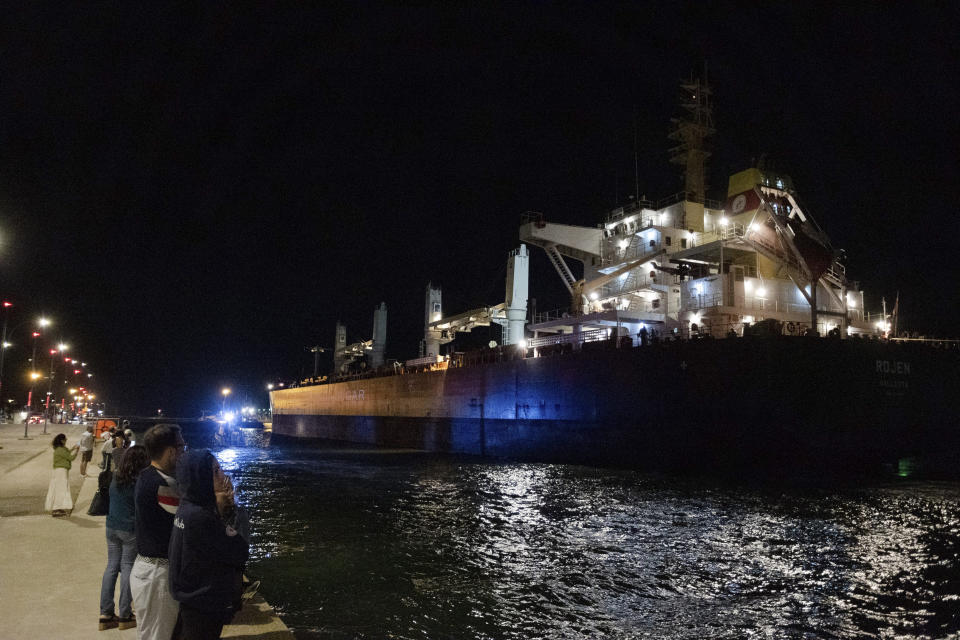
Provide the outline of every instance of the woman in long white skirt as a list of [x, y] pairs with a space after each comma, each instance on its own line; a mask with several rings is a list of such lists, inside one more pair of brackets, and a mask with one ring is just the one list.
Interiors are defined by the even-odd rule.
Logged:
[[73, 510], [73, 502], [69, 482], [69, 470], [72, 466], [72, 462], [77, 456], [79, 445], [75, 445], [70, 451], [65, 447], [66, 435], [61, 433], [54, 438], [52, 444], [54, 450], [53, 463], [53, 470], [45, 503], [45, 510], [50, 511], [55, 518], [66, 515]]

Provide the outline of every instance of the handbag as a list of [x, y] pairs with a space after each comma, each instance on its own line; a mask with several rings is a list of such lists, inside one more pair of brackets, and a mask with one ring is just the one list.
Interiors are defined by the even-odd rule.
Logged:
[[93, 516], [105, 516], [109, 514], [109, 493], [104, 493], [98, 490], [92, 500], [89, 508], [87, 514]]
[[94, 516], [109, 515], [109, 487], [112, 480], [113, 473], [109, 470], [105, 470], [99, 474], [98, 481], [98, 490], [92, 500], [87, 513]]

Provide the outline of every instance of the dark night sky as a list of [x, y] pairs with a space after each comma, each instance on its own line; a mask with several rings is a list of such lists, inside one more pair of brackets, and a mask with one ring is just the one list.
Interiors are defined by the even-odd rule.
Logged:
[[[109, 409], [187, 415], [218, 406], [223, 383], [265, 402], [264, 383], [312, 368], [307, 345], [331, 345], [336, 319], [347, 322], [350, 341], [370, 337], [373, 306], [384, 300], [390, 308], [387, 357], [414, 357], [422, 330], [423, 290], [428, 279], [442, 284], [447, 312], [502, 301], [505, 254], [517, 245], [519, 214], [536, 209], [555, 221], [592, 225], [633, 187], [633, 119], [637, 122], [641, 192], [656, 199], [681, 189], [677, 168], [667, 163], [669, 119], [675, 112], [677, 81], [708, 64], [715, 95], [715, 153], [708, 166], [716, 196], [723, 196], [727, 176], [760, 157], [793, 177], [804, 204], [850, 258], [848, 272], [867, 289], [869, 308], [900, 291], [903, 323], [909, 329], [957, 335], [958, 300], [953, 252], [958, 239], [959, 14], [951, 4], [808, 6], [804, 3], [729, 6], [712, 3], [645, 5], [519, 3], [460, 8], [323, 5], [322, 10], [269, 3], [234, 8], [220, 3], [172, 6], [123, 2], [110, 4], [19, 3], [3, 11], [0, 68], [0, 291], [16, 303], [10, 326], [43, 311], [58, 321], [50, 337], [63, 335], [91, 365]], [[559, 280], [535, 251], [531, 293], [545, 309], [566, 302]], [[12, 337], [4, 372], [10, 386], [22, 385], [28, 341], [21, 326]]]

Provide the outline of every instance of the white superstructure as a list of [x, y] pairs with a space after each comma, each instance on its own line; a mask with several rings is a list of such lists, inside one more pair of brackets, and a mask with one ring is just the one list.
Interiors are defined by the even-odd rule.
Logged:
[[[605, 330], [607, 336], [617, 326], [621, 335], [637, 336], [642, 329], [664, 335], [742, 335], [746, 326], [768, 319], [779, 321], [782, 332], [800, 335], [812, 327], [822, 335], [835, 330], [843, 335], [876, 331], [875, 319], [864, 316], [863, 295], [855, 283], [847, 280], [844, 267], [824, 234], [798, 204], [788, 177], [751, 169], [731, 176], [726, 203], [706, 200], [685, 192], [655, 204], [643, 201], [616, 209], [596, 228], [550, 223], [540, 214], [526, 214], [519, 229], [521, 242], [541, 247], [571, 294], [570, 307], [538, 315], [528, 327], [535, 334], [530, 346], [557, 342], [557, 335]], [[582, 264], [582, 278], [577, 279], [568, 263], [571, 259]]]

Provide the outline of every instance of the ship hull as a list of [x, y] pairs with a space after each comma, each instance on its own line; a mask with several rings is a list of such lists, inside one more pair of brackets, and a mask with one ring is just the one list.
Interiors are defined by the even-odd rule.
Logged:
[[739, 468], [822, 467], [865, 470], [906, 457], [920, 457], [941, 468], [956, 464], [959, 446], [953, 433], [958, 382], [956, 353], [874, 342], [793, 338], [757, 339], [686, 341], [617, 350], [609, 343], [586, 344], [582, 351], [549, 357], [515, 359], [476, 366], [347, 381], [275, 391], [271, 395], [274, 435], [282, 438], [317, 438], [396, 448], [521, 459], [668, 468]]

